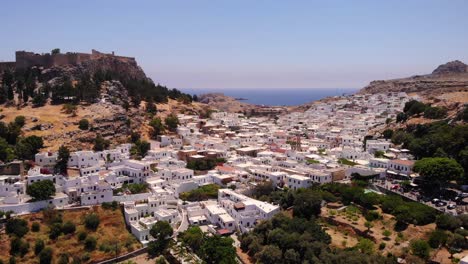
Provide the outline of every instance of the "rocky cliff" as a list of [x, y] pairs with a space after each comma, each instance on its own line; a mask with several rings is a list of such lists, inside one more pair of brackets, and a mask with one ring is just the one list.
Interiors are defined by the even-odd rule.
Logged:
[[232, 97], [227, 96], [221, 93], [209, 93], [205, 94], [199, 96], [199, 102], [206, 104], [210, 106], [214, 109], [229, 112], [249, 112], [253, 109], [259, 108], [255, 105], [239, 101]]
[[361, 93], [400, 92], [413, 93], [417, 93], [425, 97], [433, 96], [439, 94], [449, 92], [464, 92], [468, 91], [468, 66], [460, 61], [453, 61], [439, 66], [430, 74], [413, 76], [411, 77], [398, 79], [373, 81], [367, 86], [358, 92]]

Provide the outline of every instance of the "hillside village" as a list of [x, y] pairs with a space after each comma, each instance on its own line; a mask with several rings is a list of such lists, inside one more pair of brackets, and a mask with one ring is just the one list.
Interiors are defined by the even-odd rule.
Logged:
[[[145, 246], [155, 239], [150, 233], [151, 228], [158, 222], [164, 221], [170, 224], [178, 235], [192, 226], [201, 226], [205, 232], [223, 236], [245, 234], [252, 231], [263, 220], [269, 220], [284, 210], [281, 205], [255, 196], [253, 190], [267, 182], [276, 190], [297, 190], [330, 183], [350, 183], [355, 177], [372, 179], [373, 184], [369, 188], [369, 192], [398, 194], [412, 200], [427, 204], [442, 212], [456, 215], [465, 213], [464, 198], [466, 194], [460, 189], [456, 195], [460, 200], [453, 202], [422, 200], [417, 191], [407, 192], [402, 189], [406, 185], [417, 186], [419, 175], [413, 169], [415, 161], [410, 151], [394, 144], [382, 136], [368, 137], [370, 131], [382, 130], [389, 120], [394, 120], [409, 101], [421, 98], [408, 96], [404, 91], [373, 94], [359, 94], [340, 97], [330, 103], [317, 102], [304, 112], [295, 112], [271, 117], [254, 117], [248, 118], [241, 113], [213, 112], [209, 118], [202, 118], [197, 115], [177, 114], [179, 124], [175, 133], [158, 136], [141, 160], [131, 159], [132, 144], [122, 144], [112, 149], [100, 151], [87, 150], [71, 152], [66, 161], [66, 171], [57, 174], [57, 165], [62, 157], [56, 152], [40, 152], [35, 155], [33, 164], [27, 170], [20, 160], [2, 165], [0, 183], [0, 211], [9, 212], [15, 215], [27, 214], [51, 207], [58, 209], [92, 206], [116, 202], [122, 206], [126, 223], [130, 231]], [[45, 181], [53, 183], [55, 192], [43, 200], [28, 195], [28, 187]], [[215, 194], [201, 199], [190, 198], [190, 194], [204, 188], [214, 188]]]
[[[57, 259], [66, 264], [70, 260], [88, 263], [115, 257], [120, 261], [147, 251], [150, 256], [162, 256], [172, 263], [221, 262], [266, 263], [273, 262], [298, 263], [311, 260], [356, 257], [359, 262], [416, 263], [427, 260], [444, 263], [467, 256], [468, 218], [466, 123], [467, 119], [465, 83], [457, 82], [439, 94], [434, 92], [448, 76], [457, 80], [465, 76], [468, 66], [460, 62], [451, 62], [440, 66], [422, 82], [416, 77], [371, 83], [357, 94], [336, 96], [294, 107], [262, 106], [248, 104], [220, 94], [193, 96], [153, 83], [132, 58], [93, 51], [89, 54], [68, 52], [64, 54], [56, 49], [44, 55], [21, 51], [16, 53], [16, 62], [1, 63], [3, 93], [0, 98], [3, 103], [0, 127], [0, 222], [9, 236], [1, 241], [0, 253], [26, 263], [34, 263], [36, 258]], [[48, 234], [50, 247], [29, 253], [29, 243], [43, 243], [44, 234]], [[88, 228], [86, 218], [102, 219], [107, 226]], [[118, 240], [108, 237], [111, 229], [126, 225]], [[83, 244], [87, 255], [78, 259], [70, 257]], [[28, 232], [36, 223], [45, 226], [41, 232]], [[58, 238], [73, 242], [62, 250]], [[62, 218], [69, 219], [73, 213], [81, 218], [62, 223]], [[84, 228], [89, 237], [79, 240]], [[286, 242], [300, 240], [307, 245]]]

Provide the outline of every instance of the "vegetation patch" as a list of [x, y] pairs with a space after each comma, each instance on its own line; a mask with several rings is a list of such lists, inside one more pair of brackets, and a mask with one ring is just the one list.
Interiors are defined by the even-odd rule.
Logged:
[[201, 201], [211, 199], [216, 199], [218, 196], [218, 191], [220, 188], [218, 185], [214, 184], [209, 184], [200, 187], [191, 191], [182, 193], [179, 196], [179, 198], [185, 201]]
[[[17, 263], [88, 263], [92, 260], [96, 262], [111, 258], [118, 254], [126, 254], [142, 246], [126, 229], [124, 218], [120, 210], [106, 210], [100, 207], [95, 207], [91, 210], [80, 209], [78, 210], [62, 211], [47, 209], [41, 212], [13, 218], [9, 220], [11, 224], [8, 234], [0, 237], [0, 260], [7, 264], [13, 257]], [[94, 221], [88, 221], [88, 218], [97, 218], [98, 224]], [[101, 248], [104, 250], [96, 250]]]

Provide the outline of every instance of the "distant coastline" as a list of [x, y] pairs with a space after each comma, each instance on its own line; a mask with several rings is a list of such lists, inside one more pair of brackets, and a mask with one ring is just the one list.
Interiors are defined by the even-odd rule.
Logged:
[[209, 93], [221, 93], [227, 96], [233, 97], [236, 100], [258, 105], [277, 106], [291, 106], [300, 105], [332, 96], [339, 96], [352, 94], [358, 91], [358, 88], [312, 88], [308, 89], [304, 88], [298, 88], [294, 89], [288, 88], [282, 89], [278, 88], [274, 89], [262, 88], [240, 89], [231, 88], [227, 89], [205, 88], [181, 88], [180, 90], [186, 93], [199, 95]]

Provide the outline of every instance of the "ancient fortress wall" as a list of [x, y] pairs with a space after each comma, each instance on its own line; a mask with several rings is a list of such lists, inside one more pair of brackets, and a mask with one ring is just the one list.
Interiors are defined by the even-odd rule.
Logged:
[[115, 56], [112, 52], [112, 54], [101, 53], [93, 49], [91, 54], [85, 53], [75, 53], [69, 52], [65, 53], [53, 54], [45, 53], [47, 54], [37, 54], [32, 52], [20, 51], [16, 51], [16, 62], [11, 62], [7, 64], [3, 63], [0, 64], [0, 71], [4, 67], [9, 67], [13, 64], [18, 69], [23, 69], [34, 66], [42, 66], [48, 68], [48, 67], [68, 65], [77, 65], [88, 61], [101, 59], [102, 58], [112, 58], [135, 65], [137, 65], [136, 61], [133, 57]]
[[0, 62], [0, 73], [4, 72], [6, 70], [14, 70], [16, 63], [17, 62]]

